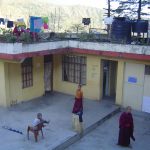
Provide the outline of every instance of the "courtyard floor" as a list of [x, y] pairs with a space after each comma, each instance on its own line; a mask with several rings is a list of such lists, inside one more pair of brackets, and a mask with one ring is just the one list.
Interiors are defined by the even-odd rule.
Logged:
[[[117, 144], [119, 128], [118, 127], [118, 121], [120, 114], [120, 113], [111, 118], [105, 122], [100, 126], [84, 137], [74, 144], [72, 145], [68, 148], [65, 150], [129, 150], [132, 148], [127, 148], [116, 145]], [[131, 145], [133, 150], [150, 150], [150, 114], [139, 112], [133, 111], [133, 115], [135, 128], [134, 131], [134, 135], [136, 139], [134, 143], [131, 139]]]
[[[53, 93], [45, 96], [26, 102], [13, 106], [9, 108], [0, 108], [0, 137], [1, 135], [0, 142], [0, 150], [13, 150], [11, 149], [18, 150], [52, 150], [58, 146], [72, 137], [76, 135], [72, 128], [72, 113], [71, 113], [74, 102], [74, 96], [58, 93]], [[105, 100], [106, 101], [98, 101], [84, 99], [84, 112], [83, 116], [84, 122], [84, 129], [89, 127], [99, 120], [104, 117], [118, 108], [113, 102]], [[50, 124], [44, 128], [44, 134], [45, 138], [43, 140], [40, 134], [38, 143], [35, 143], [34, 138], [32, 132], [30, 135], [30, 140], [27, 140], [26, 132], [27, 126], [31, 124], [36, 116], [37, 112], [41, 112], [43, 114], [43, 118], [50, 120]], [[2, 126], [7, 126], [13, 129], [23, 132], [23, 135], [2, 128]], [[111, 126], [112, 134], [114, 129]], [[93, 150], [95, 149], [90, 149]]]

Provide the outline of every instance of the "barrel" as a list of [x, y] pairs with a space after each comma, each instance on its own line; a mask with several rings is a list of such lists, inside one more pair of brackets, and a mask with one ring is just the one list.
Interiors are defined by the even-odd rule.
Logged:
[[134, 20], [132, 23], [132, 32], [139, 33], [147, 33], [148, 31], [148, 20]]
[[111, 27], [111, 42], [116, 43], [125, 43], [123, 44], [127, 43], [131, 43], [131, 22], [130, 20], [126, 20], [126, 18], [124, 17], [117, 17], [116, 19], [115, 17]]

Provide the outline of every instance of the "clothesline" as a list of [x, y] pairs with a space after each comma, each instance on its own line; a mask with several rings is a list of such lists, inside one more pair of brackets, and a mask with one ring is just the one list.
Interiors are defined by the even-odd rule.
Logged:
[[[49, 21], [48, 17], [40, 17], [30, 16], [29, 21], [30, 19], [30, 31], [33, 32], [39, 32], [43, 29], [49, 29], [48, 23]], [[26, 25], [23, 18], [20, 18], [16, 20], [18, 21], [14, 21], [3, 18], [0, 18], [0, 25], [2, 25], [8, 28], [12, 28], [16, 26], [19, 27], [24, 27], [25, 29]]]

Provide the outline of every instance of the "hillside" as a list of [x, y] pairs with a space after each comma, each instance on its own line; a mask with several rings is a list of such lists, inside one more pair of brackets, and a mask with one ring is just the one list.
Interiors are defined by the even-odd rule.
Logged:
[[36, 1], [30, 0], [25, 0], [27, 1], [19, 0], [0, 0], [0, 17], [6, 17], [10, 19], [15, 20], [18, 18], [24, 18], [27, 23], [28, 21], [29, 16], [48, 16], [49, 18], [49, 24], [51, 29], [57, 31], [69, 30], [72, 25], [82, 23], [82, 18], [85, 17], [90, 17], [91, 19], [91, 27], [100, 28], [102, 23], [102, 10], [101, 10], [97, 8], [80, 6], [63, 6], [51, 4], [48, 0], [34, 0]]

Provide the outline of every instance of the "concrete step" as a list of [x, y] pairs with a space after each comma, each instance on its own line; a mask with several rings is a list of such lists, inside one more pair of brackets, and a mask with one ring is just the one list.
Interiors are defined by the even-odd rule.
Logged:
[[60, 144], [51, 150], [63, 150], [73, 144], [79, 140], [87, 134], [89, 133], [99, 126], [107, 120], [113, 116], [121, 111], [121, 108], [119, 107], [117, 108], [113, 111], [102, 118], [96, 122], [94, 123], [90, 126], [85, 129], [84, 128], [84, 132], [80, 134], [78, 134], [78, 133], [73, 136], [67, 140]]

